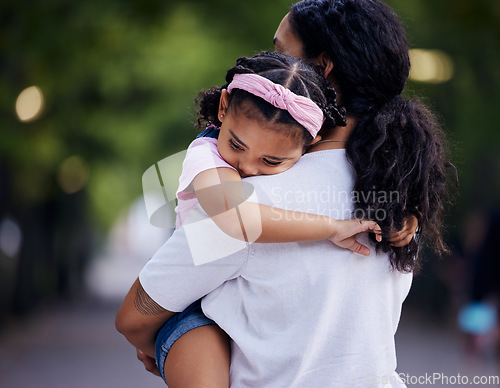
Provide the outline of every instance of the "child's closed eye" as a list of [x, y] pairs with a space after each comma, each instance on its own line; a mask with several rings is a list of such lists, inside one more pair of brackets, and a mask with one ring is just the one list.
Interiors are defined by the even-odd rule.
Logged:
[[241, 147], [237, 144], [231, 139], [229, 141], [230, 146], [235, 150], [242, 151], [243, 151], [243, 148]]
[[268, 159], [264, 158], [263, 160], [265, 164], [269, 165], [270, 166], [278, 166], [282, 164], [282, 161], [272, 161]]

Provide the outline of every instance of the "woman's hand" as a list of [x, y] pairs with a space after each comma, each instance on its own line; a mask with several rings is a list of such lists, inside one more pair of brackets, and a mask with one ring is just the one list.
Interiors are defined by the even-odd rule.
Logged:
[[397, 247], [402, 247], [408, 245], [413, 238], [415, 234], [418, 227], [418, 220], [416, 216], [410, 215], [404, 219], [403, 229], [399, 231], [391, 233], [390, 240], [392, 246]]
[[369, 248], [355, 240], [355, 235], [369, 231], [376, 234], [376, 239], [380, 242], [382, 238], [381, 233], [381, 229], [378, 224], [374, 221], [358, 219], [338, 220], [332, 220], [333, 228], [334, 232], [329, 239], [331, 241], [339, 247], [348, 249], [356, 253], [367, 256], [370, 254]]
[[160, 377], [160, 374], [157, 367], [155, 359], [149, 356], [143, 352], [139, 349], [135, 349], [137, 350], [137, 359], [143, 363], [146, 370], [151, 373], [155, 375]]

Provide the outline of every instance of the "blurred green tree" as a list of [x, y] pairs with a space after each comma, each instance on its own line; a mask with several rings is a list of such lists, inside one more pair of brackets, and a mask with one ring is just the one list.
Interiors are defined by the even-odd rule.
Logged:
[[[0, 182], [2, 188], [0, 214], [0, 222], [8, 217], [19, 225], [23, 239], [21, 251], [12, 258], [0, 251], [0, 311], [29, 309], [38, 300], [49, 296], [64, 295], [79, 288], [82, 272], [96, 238], [102, 236], [115, 219], [141, 192], [141, 176], [145, 169], [157, 161], [184, 148], [195, 135], [193, 102], [198, 90], [222, 83], [227, 69], [236, 57], [272, 47], [272, 34], [287, 8], [287, 2], [171, 1], [138, 0], [123, 2], [117, 0], [74, 2], [55, 0], [16, 1], [8, 0], [0, 3], [0, 113], [2, 120], [0, 135]], [[43, 113], [35, 120], [23, 122], [16, 117], [15, 105], [19, 92], [30, 86], [38, 86], [45, 103]]]

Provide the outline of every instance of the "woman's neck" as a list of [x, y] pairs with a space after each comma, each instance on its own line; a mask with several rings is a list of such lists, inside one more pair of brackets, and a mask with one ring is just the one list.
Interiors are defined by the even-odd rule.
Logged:
[[306, 153], [326, 150], [333, 149], [345, 149], [346, 141], [349, 137], [351, 133], [357, 125], [357, 119], [352, 116], [347, 116], [346, 121], [346, 127], [337, 126], [325, 131], [320, 141], [310, 146]]

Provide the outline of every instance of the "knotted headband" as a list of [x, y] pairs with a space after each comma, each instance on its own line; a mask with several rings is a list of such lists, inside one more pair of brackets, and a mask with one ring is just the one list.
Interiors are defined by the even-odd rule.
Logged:
[[306, 97], [298, 95], [281, 85], [273, 82], [266, 78], [256, 74], [236, 74], [227, 88], [228, 94], [234, 89], [241, 89], [265, 100], [277, 108], [285, 110], [315, 138], [322, 126], [325, 119], [322, 110], [310, 99]]

